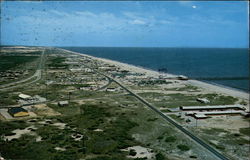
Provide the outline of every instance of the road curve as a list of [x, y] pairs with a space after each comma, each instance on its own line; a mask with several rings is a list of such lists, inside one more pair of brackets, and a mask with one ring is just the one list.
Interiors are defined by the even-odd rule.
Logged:
[[[41, 55], [40, 61], [37, 69], [35, 73], [31, 76], [25, 79], [23, 79], [19, 81], [14, 82], [6, 84], [0, 86], [0, 91], [14, 88], [29, 84], [33, 83], [39, 80], [40, 78], [41, 80], [41, 76], [42, 70], [41, 72], [43, 60], [45, 50], [44, 49]], [[31, 80], [33, 81], [28, 82], [29, 80]], [[35, 78], [37, 79], [32, 80], [34, 78]], [[26, 81], [27, 82], [27, 83], [25, 83]]]

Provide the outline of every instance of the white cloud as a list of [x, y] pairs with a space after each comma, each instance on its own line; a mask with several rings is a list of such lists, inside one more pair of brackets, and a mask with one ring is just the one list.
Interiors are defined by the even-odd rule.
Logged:
[[[49, 13], [51, 13], [55, 15], [62, 16], [68, 16], [69, 14], [65, 12], [61, 12], [56, 10], [50, 10]], [[40, 14], [43, 14], [41, 11]]]
[[194, 8], [194, 9], [198, 7], [194, 5], [191, 7]]
[[[68, 12], [57, 10], [49, 10], [45, 12], [41, 11], [33, 11], [26, 15], [17, 16], [15, 21], [11, 21], [14, 23], [20, 24], [24, 24], [20, 26], [25, 32], [28, 28], [31, 30], [37, 32], [42, 32], [38, 30], [42, 30], [44, 32], [50, 32], [56, 35], [66, 34], [73, 35], [70, 33], [77, 33], [82, 34], [91, 33], [95, 34], [96, 33], [100, 34], [107, 33], [111, 32], [115, 34], [125, 30], [130, 31], [146, 31], [154, 29], [159, 26], [174, 24], [175, 20], [170, 18], [171, 16], [163, 18], [141, 13], [133, 12], [123, 12], [122, 11], [123, 15], [118, 15], [111, 12], [103, 12], [99, 13], [86, 10], [80, 10], [72, 12]], [[46, 30], [40, 28], [51, 28]], [[149, 30], [142, 30], [146, 28]]]
[[93, 13], [88, 11], [78, 11], [74, 12], [74, 13], [79, 16], [83, 16], [96, 17], [96, 14]]
[[136, 19], [132, 21], [130, 21], [131, 24], [144, 25], [146, 24], [146, 22], [141, 20]]

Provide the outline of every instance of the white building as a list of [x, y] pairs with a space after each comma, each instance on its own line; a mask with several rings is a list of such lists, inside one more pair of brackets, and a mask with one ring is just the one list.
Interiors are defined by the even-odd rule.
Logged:
[[60, 106], [66, 106], [70, 103], [67, 101], [59, 101], [58, 104]]
[[24, 94], [23, 95], [22, 93], [18, 95], [19, 98], [24, 100], [28, 100], [33, 98], [32, 97], [28, 95]]

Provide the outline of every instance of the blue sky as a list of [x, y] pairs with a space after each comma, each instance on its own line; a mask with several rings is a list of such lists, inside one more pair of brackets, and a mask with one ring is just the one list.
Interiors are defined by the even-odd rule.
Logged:
[[193, 1], [160, 1], [156, 2], [150, 1], [138, 2], [140, 1], [122, 2], [115, 2], [79, 1], [71, 2], [59, 1], [31, 2], [29, 1], [23, 2], [6, 1], [1, 3], [2, 14], [1, 25], [1, 45], [28, 45], [51, 46], [111, 46], [116, 47], [120, 46], [127, 47], [231, 47], [229, 48], [239, 47], [248, 48], [248, 2], [241, 1], [235, 2], [234, 1], [228, 2], [224, 1], [216, 2], [201, 1], [197, 2]]

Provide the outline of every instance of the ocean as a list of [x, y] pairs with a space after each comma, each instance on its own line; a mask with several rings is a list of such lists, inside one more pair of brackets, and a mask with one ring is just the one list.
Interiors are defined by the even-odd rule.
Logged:
[[60, 47], [68, 50], [86, 54], [91, 55], [96, 57], [105, 58], [122, 62], [158, 71], [166, 72], [174, 74], [183, 75], [187, 76], [191, 79], [195, 79], [207, 82], [226, 86], [244, 91], [249, 93], [249, 56], [248, 49], [228, 48], [139, 48], [133, 47], [129, 48], [123, 47]]

